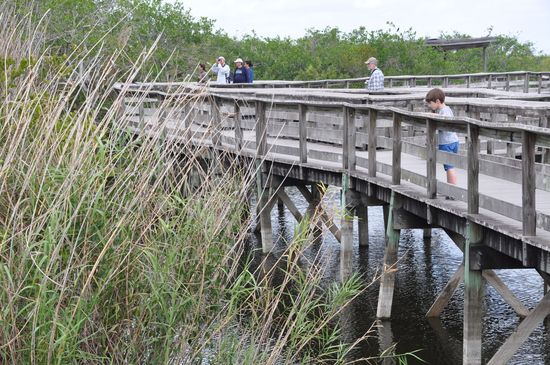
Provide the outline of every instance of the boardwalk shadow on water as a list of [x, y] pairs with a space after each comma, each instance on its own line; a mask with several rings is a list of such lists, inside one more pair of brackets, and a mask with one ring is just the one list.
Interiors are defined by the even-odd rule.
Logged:
[[[379, 285], [373, 281], [379, 276], [384, 254], [383, 214], [381, 207], [370, 207], [369, 212], [369, 247], [358, 247], [357, 221], [354, 222], [354, 249], [348, 254], [343, 254], [337, 241], [329, 232], [323, 232], [322, 242], [312, 245], [306, 249], [300, 262], [305, 271], [312, 265], [322, 265], [322, 283], [327, 284], [341, 281], [352, 274], [360, 274], [367, 288], [341, 312], [338, 321], [342, 331], [340, 340], [350, 343], [368, 333], [368, 339], [360, 343], [349, 356], [349, 360], [378, 356], [390, 346], [395, 346], [395, 353], [413, 352], [428, 364], [462, 364], [463, 286], [459, 286], [440, 318], [427, 319], [425, 315], [435, 299], [462, 261], [462, 254], [443, 230], [434, 229], [431, 238], [423, 238], [423, 230], [403, 230], [401, 234], [398, 266], [391, 321], [377, 322], [376, 313]], [[519, 318], [492, 286], [485, 285], [483, 328], [483, 362], [488, 361], [519, 323]], [[253, 257], [251, 269], [266, 272], [274, 265], [284, 265], [279, 255], [292, 240], [296, 222], [288, 210], [281, 208], [272, 210], [273, 231], [275, 239], [275, 251], [266, 256], [261, 253], [261, 244], [258, 236], [252, 235], [248, 243]], [[528, 308], [533, 308], [542, 298], [543, 282], [534, 270], [503, 270], [498, 272], [500, 277]], [[508, 364], [550, 364], [550, 322], [547, 318], [545, 325], [540, 325], [514, 356]], [[305, 211], [307, 203], [295, 188], [287, 188], [287, 192], [300, 210]], [[338, 207], [339, 193], [331, 189], [328, 195], [328, 206]], [[408, 364], [422, 363], [409, 355]], [[392, 364], [395, 360], [380, 360], [375, 362]], [[282, 280], [275, 275], [273, 281]]]

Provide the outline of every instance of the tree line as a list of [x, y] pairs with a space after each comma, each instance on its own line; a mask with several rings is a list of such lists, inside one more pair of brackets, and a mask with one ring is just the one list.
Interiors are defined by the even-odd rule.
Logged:
[[[130, 68], [134, 61], [147, 49], [155, 45], [154, 51], [148, 62], [148, 66], [137, 79], [144, 78], [152, 72], [165, 80], [182, 80], [188, 75], [198, 74], [195, 69], [200, 62], [211, 64], [216, 56], [223, 55], [229, 60], [241, 57], [254, 61], [256, 79], [273, 79], [296, 80], [361, 77], [368, 72], [363, 62], [370, 56], [378, 58], [385, 75], [422, 74], [441, 74], [483, 72], [482, 51], [478, 49], [442, 52], [425, 45], [425, 40], [412, 29], [402, 30], [390, 22], [385, 29], [372, 30], [362, 27], [346, 32], [332, 28], [306, 30], [302, 37], [295, 39], [284, 37], [263, 37], [253, 33], [238, 39], [215, 27], [215, 21], [206, 17], [194, 18], [182, 1], [148, 0], [44, 0], [29, 3], [25, 0], [9, 0], [3, 10], [10, 8], [21, 17], [31, 16], [45, 23], [44, 32], [39, 38], [51, 53], [57, 56], [65, 55], [80, 47], [93, 55], [102, 52], [108, 55], [117, 50], [125, 55], [118, 60], [120, 69]], [[519, 70], [550, 71], [550, 56], [538, 53], [531, 42], [520, 42], [516, 37], [508, 35], [494, 35], [498, 40], [488, 48], [488, 72], [498, 72]], [[452, 32], [440, 34], [441, 38], [466, 38], [470, 35]]]

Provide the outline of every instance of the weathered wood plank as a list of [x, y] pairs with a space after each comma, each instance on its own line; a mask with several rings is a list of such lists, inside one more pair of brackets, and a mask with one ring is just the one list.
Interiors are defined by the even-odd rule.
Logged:
[[243, 141], [242, 120], [241, 109], [239, 104], [237, 100], [234, 103], [234, 118], [235, 140], [235, 146], [238, 152], [242, 149]]
[[438, 317], [442, 312], [447, 305], [456, 290], [458, 286], [462, 281], [464, 277], [464, 264], [461, 264], [457, 270], [449, 280], [436, 299], [426, 314], [426, 317]]
[[520, 347], [527, 339], [529, 336], [536, 328], [550, 313], [550, 294], [546, 294], [533, 311], [519, 324], [517, 328], [499, 349], [487, 364], [490, 365], [504, 364], [508, 362]]
[[468, 162], [468, 203], [468, 213], [473, 214], [479, 214], [479, 130], [477, 126], [469, 125], [468, 132], [468, 150], [467, 154]]
[[307, 117], [307, 106], [300, 103], [299, 108], [299, 133], [300, 163], [307, 163], [307, 157], [308, 153], [307, 148], [307, 127], [306, 123]]
[[377, 141], [376, 137], [377, 111], [373, 109], [370, 112], [369, 119], [368, 136], [369, 140], [368, 145], [368, 173], [369, 177], [376, 177], [376, 150], [377, 144], [376, 146]]
[[261, 102], [256, 102], [256, 136], [257, 156], [265, 156], [267, 152], [267, 125], [265, 109], [265, 103]]
[[437, 151], [436, 130], [436, 122], [427, 118], [426, 123], [426, 128], [427, 132], [426, 136], [427, 152], [426, 167], [427, 165], [427, 194], [428, 198], [432, 199], [436, 198], [437, 194], [436, 160], [437, 161], [436, 155]]
[[392, 165], [392, 184], [396, 185], [400, 184], [401, 180], [401, 160], [402, 138], [402, 129], [401, 116], [394, 112], [393, 129], [393, 150], [392, 154], [393, 158]]
[[525, 131], [523, 135], [522, 160], [522, 173], [523, 179], [522, 188], [523, 202], [522, 206], [523, 230], [523, 234], [529, 236], [536, 236], [536, 186], [535, 182], [536, 178], [535, 171], [535, 147], [536, 135]]

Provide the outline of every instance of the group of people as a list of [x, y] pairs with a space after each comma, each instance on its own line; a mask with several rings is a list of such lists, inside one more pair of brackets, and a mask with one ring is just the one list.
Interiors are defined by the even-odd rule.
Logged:
[[[252, 83], [254, 79], [254, 71], [252, 62], [248, 60], [243, 62], [242, 58], [238, 58], [234, 61], [235, 65], [235, 69], [232, 73], [229, 66], [225, 61], [224, 57], [221, 55], [209, 69], [217, 76], [216, 83], [221, 84], [236, 83], [234, 84], [243, 83]], [[200, 67], [199, 82], [206, 83], [209, 79], [208, 72], [205, 65], [201, 63], [199, 66]]]

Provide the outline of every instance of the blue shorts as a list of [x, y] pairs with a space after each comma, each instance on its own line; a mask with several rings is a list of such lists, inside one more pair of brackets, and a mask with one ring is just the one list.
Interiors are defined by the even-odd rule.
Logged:
[[[458, 153], [459, 145], [459, 141], [448, 144], [439, 144], [438, 149], [441, 151], [456, 153]], [[454, 165], [444, 164], [444, 170], [447, 171], [454, 168]]]

